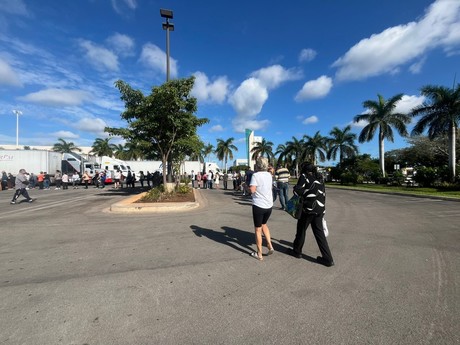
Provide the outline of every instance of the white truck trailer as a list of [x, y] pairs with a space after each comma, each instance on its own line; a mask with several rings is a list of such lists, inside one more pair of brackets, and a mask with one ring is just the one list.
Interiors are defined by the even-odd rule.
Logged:
[[47, 172], [52, 178], [57, 170], [71, 174], [75, 171], [81, 175], [85, 171], [89, 171], [92, 175], [96, 167], [94, 163], [84, 159], [80, 155], [73, 153], [63, 153], [45, 150], [0, 150], [0, 171], [4, 171], [16, 175], [20, 169], [25, 169], [27, 172], [37, 174], [41, 172]]
[[58, 170], [62, 170], [62, 153], [44, 150], [0, 150], [0, 171], [4, 171], [11, 174], [16, 175], [20, 169], [24, 169], [29, 173], [37, 174], [41, 172], [47, 172], [52, 176]]

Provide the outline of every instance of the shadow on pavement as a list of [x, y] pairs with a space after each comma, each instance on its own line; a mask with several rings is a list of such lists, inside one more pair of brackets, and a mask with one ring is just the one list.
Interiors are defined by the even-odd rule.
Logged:
[[245, 231], [233, 228], [227, 227], [222, 227], [224, 232], [217, 231], [212, 229], [208, 229], [195, 225], [191, 225], [190, 227], [195, 234], [199, 237], [206, 237], [216, 242], [224, 244], [229, 246], [241, 252], [249, 254], [254, 251], [252, 247], [250, 246], [254, 244], [254, 235]]
[[[223, 226], [221, 228], [224, 232], [214, 230], [205, 228], [195, 225], [191, 225], [190, 227], [197, 237], [205, 237], [216, 242], [227, 245], [234, 249], [244, 253], [249, 254], [255, 250], [255, 234], [249, 232], [231, 227]], [[275, 252], [288, 255], [287, 250], [292, 247], [292, 243], [282, 240], [278, 240], [272, 237], [272, 244]], [[316, 262], [316, 259], [307, 255], [302, 255], [303, 258], [310, 262]], [[266, 244], [264, 240], [264, 246]]]

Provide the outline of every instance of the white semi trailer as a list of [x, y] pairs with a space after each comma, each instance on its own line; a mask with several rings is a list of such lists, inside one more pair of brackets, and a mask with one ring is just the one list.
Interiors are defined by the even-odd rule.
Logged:
[[62, 153], [43, 150], [0, 150], [0, 171], [4, 171], [11, 174], [16, 175], [20, 169], [24, 169], [29, 173], [37, 174], [41, 172], [47, 172], [51, 175], [62, 168]]
[[81, 175], [84, 171], [88, 171], [92, 174], [95, 169], [95, 164], [83, 158], [77, 154], [71, 153], [63, 153], [45, 150], [0, 150], [0, 171], [4, 171], [16, 175], [20, 169], [24, 169], [29, 173], [37, 174], [41, 172], [47, 172], [52, 178], [57, 170], [68, 173], [78, 172]]

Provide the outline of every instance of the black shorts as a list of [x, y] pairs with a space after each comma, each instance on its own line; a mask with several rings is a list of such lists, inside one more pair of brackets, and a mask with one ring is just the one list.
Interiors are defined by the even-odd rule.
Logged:
[[264, 224], [266, 224], [271, 214], [272, 210], [272, 208], [265, 209], [254, 205], [252, 206], [254, 227], [260, 227]]

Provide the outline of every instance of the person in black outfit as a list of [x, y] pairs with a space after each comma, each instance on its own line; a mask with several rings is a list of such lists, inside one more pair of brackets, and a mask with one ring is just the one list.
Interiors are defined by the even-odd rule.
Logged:
[[306, 236], [306, 228], [311, 224], [312, 230], [322, 256], [317, 256], [317, 262], [325, 266], [329, 267], [334, 265], [334, 261], [326, 238], [324, 232], [322, 223], [325, 211], [326, 192], [322, 175], [318, 173], [316, 166], [306, 162], [302, 167], [301, 171], [301, 175], [294, 189], [294, 193], [303, 198], [303, 207], [301, 216], [297, 223], [297, 229], [292, 251], [292, 255], [300, 259]]

